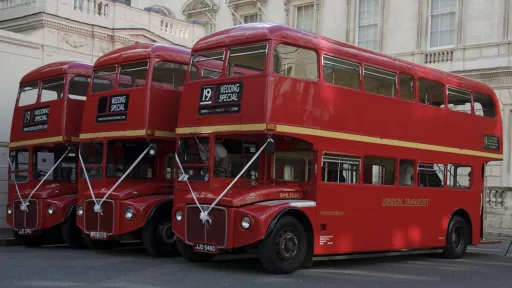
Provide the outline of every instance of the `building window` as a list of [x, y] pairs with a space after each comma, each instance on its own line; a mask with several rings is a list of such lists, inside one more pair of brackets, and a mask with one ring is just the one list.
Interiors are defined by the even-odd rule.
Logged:
[[308, 4], [304, 5], [298, 6], [296, 8], [296, 17], [295, 26], [297, 29], [306, 30], [304, 31], [314, 32], [314, 4]]
[[357, 40], [358, 46], [369, 49], [375, 50], [377, 49], [378, 35], [378, 28], [380, 11], [379, 8], [379, 0], [360, 0], [358, 7], [358, 19], [357, 24], [358, 28], [357, 33], [358, 35]]
[[453, 46], [455, 42], [456, 0], [431, 0], [430, 19], [430, 35], [429, 33], [430, 41], [430, 48], [444, 47], [449, 46]]
[[205, 35], [208, 35], [214, 32], [213, 25], [211, 22], [206, 22], [204, 23], [205, 31]]
[[257, 13], [255, 14], [244, 15], [243, 18], [242, 18], [245, 24], [251, 23], [255, 23], [259, 22], [259, 16]]

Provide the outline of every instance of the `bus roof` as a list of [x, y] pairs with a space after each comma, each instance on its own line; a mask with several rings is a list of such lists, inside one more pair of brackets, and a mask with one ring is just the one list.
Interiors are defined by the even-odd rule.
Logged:
[[116, 65], [120, 63], [152, 58], [156, 58], [182, 64], [188, 64], [190, 57], [190, 49], [154, 43], [137, 43], [116, 49], [99, 57], [94, 64], [95, 67], [102, 67], [112, 65]]
[[39, 67], [31, 71], [24, 75], [20, 81], [20, 84], [23, 84], [57, 76], [65, 74], [74, 74], [88, 76], [92, 73], [93, 66], [90, 64], [81, 62], [65, 61], [60, 61], [47, 64]]
[[460, 88], [475, 88], [479, 90], [490, 94], [497, 107], [500, 103], [492, 91], [491, 87], [481, 82], [472, 79], [408, 61], [382, 53], [367, 49], [358, 46], [335, 40], [309, 32], [291, 27], [286, 25], [271, 23], [250, 23], [236, 26], [215, 32], [202, 38], [196, 42], [192, 49], [192, 53], [199, 51], [228, 47], [235, 45], [263, 41], [274, 40], [281, 41], [307, 48], [329, 52], [360, 60], [363, 62], [371, 62], [372, 65], [381, 63], [386, 66], [395, 66], [399, 70], [406, 70], [415, 71], [421, 75], [433, 77], [437, 79], [450, 78], [450, 81], [457, 82]]

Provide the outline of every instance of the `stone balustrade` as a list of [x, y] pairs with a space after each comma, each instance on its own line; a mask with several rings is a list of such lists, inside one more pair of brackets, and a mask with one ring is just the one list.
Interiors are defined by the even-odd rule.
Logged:
[[129, 6], [121, 2], [108, 0], [47, 0], [43, 1], [37, 0], [0, 0], [0, 21], [18, 18], [29, 15], [41, 12], [58, 16], [84, 23], [112, 29], [145, 29], [175, 44], [187, 47], [192, 47], [195, 42], [205, 35], [205, 28], [199, 25], [164, 16], [153, 11], [147, 11]]
[[484, 199], [484, 232], [487, 237], [501, 237], [512, 238], [512, 187], [500, 187], [494, 186], [492, 187], [487, 187]]

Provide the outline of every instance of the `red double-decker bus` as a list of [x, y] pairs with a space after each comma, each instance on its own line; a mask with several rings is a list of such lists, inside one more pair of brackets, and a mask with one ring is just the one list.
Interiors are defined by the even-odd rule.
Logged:
[[173, 194], [173, 178], [175, 143], [175, 130], [181, 92], [190, 58], [190, 49], [156, 44], [137, 43], [114, 50], [98, 58], [94, 65], [93, 76], [85, 105], [80, 137], [80, 157], [81, 172], [77, 213], [77, 225], [83, 230], [85, 242], [94, 249], [107, 249], [117, 247], [122, 240], [141, 240], [149, 254], [155, 256], [166, 256], [174, 254], [175, 237], [172, 231], [169, 212], [172, 208]]
[[[481, 243], [482, 223], [482, 199], [484, 191], [484, 171], [486, 163], [502, 159], [502, 122], [497, 97], [490, 87], [478, 82], [282, 25], [259, 23], [238, 26], [211, 34], [198, 41], [193, 48], [189, 77], [185, 84], [176, 131], [178, 144], [177, 161], [178, 173], [172, 217], [179, 252], [190, 261], [211, 261], [217, 254], [241, 249], [257, 251], [264, 268], [273, 273], [290, 273], [301, 267], [312, 265], [313, 259], [368, 255], [401, 251], [441, 252], [448, 258], [462, 257], [467, 246]], [[198, 77], [195, 68], [210, 63], [224, 68], [214, 77]], [[253, 71], [244, 74], [240, 69]]]
[[21, 245], [32, 247], [48, 244], [65, 242], [76, 249], [84, 246], [80, 231], [75, 224], [75, 206], [77, 195], [77, 159], [76, 151], [84, 103], [92, 72], [92, 65], [78, 62], [55, 62], [40, 67], [26, 74], [21, 80], [13, 114], [9, 147], [9, 171], [8, 200], [6, 212], [7, 223], [13, 229], [15, 237]]

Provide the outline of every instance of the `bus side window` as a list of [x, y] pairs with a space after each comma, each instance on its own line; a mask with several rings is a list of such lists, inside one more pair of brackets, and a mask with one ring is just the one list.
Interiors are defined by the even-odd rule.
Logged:
[[467, 189], [471, 188], [472, 180], [472, 168], [466, 165], [462, 165], [448, 164], [448, 173], [447, 186], [451, 188], [460, 188]]
[[308, 80], [318, 80], [318, 61], [316, 52], [312, 50], [281, 44], [280, 44], [275, 47], [274, 60], [274, 72], [280, 75]]
[[491, 118], [493, 119], [496, 117], [496, 113], [494, 104], [490, 97], [487, 95], [482, 94], [477, 92], [475, 92], [473, 97], [475, 114], [478, 115]]
[[379, 157], [365, 156], [363, 161], [364, 165], [363, 172], [363, 178], [364, 184], [383, 185], [394, 185], [395, 181], [395, 167], [396, 163], [395, 159], [391, 158]]
[[323, 60], [324, 82], [339, 86], [344, 87], [355, 89], [360, 89], [360, 65], [357, 63], [348, 61], [325, 55], [323, 56]]
[[412, 75], [400, 73], [400, 97], [402, 100], [411, 101], [415, 101], [415, 94], [414, 79]]
[[364, 78], [364, 89], [368, 92], [385, 96], [394, 97], [396, 96], [396, 77], [397, 79], [396, 73], [378, 68], [365, 65], [363, 70]]
[[451, 110], [472, 114], [472, 108], [471, 99], [472, 97], [471, 92], [451, 87], [448, 87], [448, 108]]
[[444, 187], [445, 173], [446, 168], [444, 164], [426, 163], [419, 163], [418, 168], [418, 182], [420, 187]]
[[440, 107], [445, 104], [444, 97], [444, 86], [442, 83], [426, 79], [421, 78], [418, 80], [419, 88], [418, 95], [419, 103]]
[[399, 180], [400, 186], [413, 186], [414, 184], [414, 173], [415, 161], [413, 160], [400, 160], [399, 175]]
[[343, 183], [349, 183], [354, 184], [359, 182], [359, 177], [361, 160], [360, 157], [355, 156], [351, 156], [331, 154], [326, 154], [323, 156], [322, 167], [322, 181], [326, 182]]

